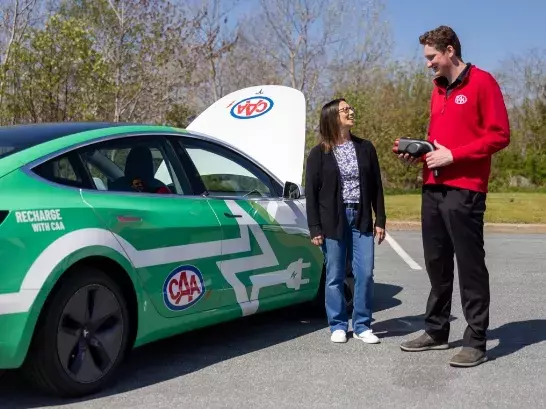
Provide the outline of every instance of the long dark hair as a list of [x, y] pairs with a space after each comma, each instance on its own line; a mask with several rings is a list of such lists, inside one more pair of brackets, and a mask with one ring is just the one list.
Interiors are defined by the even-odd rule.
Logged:
[[338, 121], [339, 115], [339, 106], [341, 101], [347, 101], [343, 98], [338, 98], [327, 103], [322, 107], [320, 119], [320, 132], [321, 140], [320, 140], [322, 147], [325, 152], [330, 152], [339, 137], [339, 125]]

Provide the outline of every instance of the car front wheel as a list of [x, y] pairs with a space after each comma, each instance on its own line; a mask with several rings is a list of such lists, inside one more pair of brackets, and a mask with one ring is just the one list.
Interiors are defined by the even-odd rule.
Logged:
[[25, 363], [24, 370], [30, 380], [46, 392], [63, 397], [79, 397], [99, 391], [109, 382], [125, 356], [129, 332], [129, 313], [123, 293], [115, 281], [103, 272], [94, 268], [84, 267], [64, 279], [47, 303], [39, 324]]

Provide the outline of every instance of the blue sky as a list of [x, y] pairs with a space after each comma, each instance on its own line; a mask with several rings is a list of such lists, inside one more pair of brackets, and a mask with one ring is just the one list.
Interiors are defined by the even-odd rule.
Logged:
[[[462, 0], [442, 3], [438, 1], [410, 0], [383, 0], [386, 7], [384, 17], [389, 23], [395, 44], [395, 53], [399, 57], [420, 55], [421, 49], [418, 43], [418, 37], [425, 31], [442, 24], [451, 26], [459, 35], [463, 50], [463, 59], [467, 62], [471, 62], [487, 70], [500, 69], [500, 61], [512, 55], [520, 54], [528, 49], [537, 48], [546, 49], [546, 0]], [[245, 14], [258, 0], [239, 0], [243, 3], [236, 10]]]
[[463, 59], [489, 70], [497, 69], [501, 60], [513, 54], [518, 54], [530, 48], [546, 48], [546, 1], [532, 0], [474, 0], [462, 0], [446, 3], [417, 0], [387, 0], [385, 18], [389, 21], [396, 45], [397, 53], [412, 55], [420, 50], [418, 43], [418, 36], [427, 30], [443, 24], [451, 26], [457, 33], [462, 43]]

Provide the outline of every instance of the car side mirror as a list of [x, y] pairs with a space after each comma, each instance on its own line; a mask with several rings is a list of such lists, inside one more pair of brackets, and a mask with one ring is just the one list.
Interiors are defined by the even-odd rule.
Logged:
[[304, 192], [303, 187], [295, 183], [287, 181], [284, 186], [283, 194], [283, 198], [288, 199], [298, 199], [304, 196]]

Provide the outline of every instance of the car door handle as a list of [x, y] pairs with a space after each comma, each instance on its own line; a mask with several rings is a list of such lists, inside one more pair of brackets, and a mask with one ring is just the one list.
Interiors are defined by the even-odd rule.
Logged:
[[242, 216], [243, 215], [229, 213], [225, 212], [224, 211], [224, 215], [227, 217], [232, 218], [241, 218]]
[[139, 217], [129, 216], [125, 216], [121, 215], [123, 216], [117, 216], [118, 221], [123, 223], [136, 222], [141, 222], [143, 218]]

